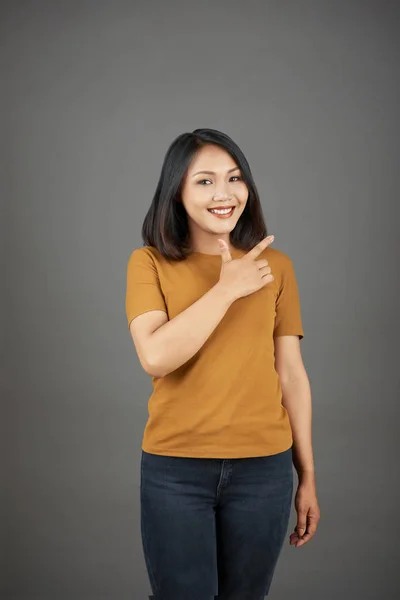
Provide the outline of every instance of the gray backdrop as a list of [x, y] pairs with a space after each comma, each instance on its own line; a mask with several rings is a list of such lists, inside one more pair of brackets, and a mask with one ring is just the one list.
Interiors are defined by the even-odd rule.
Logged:
[[399, 590], [396, 543], [399, 498], [397, 433], [399, 412], [398, 178], [399, 170], [399, 7], [389, 1], [241, 1], [165, 2], [11, 1], [1, 3], [2, 133], [1, 138], [2, 260], [2, 437], [2, 590], [4, 599], [112, 600], [145, 599], [150, 591], [140, 541], [139, 504], [140, 447], [152, 382], [139, 365], [124, 313], [126, 263], [132, 250], [142, 245], [140, 227], [153, 195], [167, 147], [179, 133], [208, 126], [227, 132], [242, 147], [254, 173], [270, 233], [275, 234], [274, 246], [292, 257], [299, 282], [305, 336], [301, 346], [313, 393], [313, 439], [321, 520], [315, 538], [301, 549], [289, 547], [289, 535], [296, 521], [295, 509], [270, 594], [273, 599], [395, 599]]

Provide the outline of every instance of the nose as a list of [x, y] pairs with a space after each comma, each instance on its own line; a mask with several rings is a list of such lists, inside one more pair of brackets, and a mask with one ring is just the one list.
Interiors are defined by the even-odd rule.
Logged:
[[213, 200], [221, 201], [230, 200], [231, 198], [231, 196], [225, 192], [221, 191], [219, 191], [215, 193], [213, 197]]

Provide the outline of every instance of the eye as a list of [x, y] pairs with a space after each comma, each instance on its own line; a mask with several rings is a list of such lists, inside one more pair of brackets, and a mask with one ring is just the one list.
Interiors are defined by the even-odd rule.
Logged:
[[[231, 179], [235, 178], [236, 179], [239, 181], [243, 180], [241, 176], [232, 176]], [[207, 181], [211, 181], [207, 179], [205, 179], [198, 181], [199, 182], [197, 183], [202, 185], [202, 184]]]

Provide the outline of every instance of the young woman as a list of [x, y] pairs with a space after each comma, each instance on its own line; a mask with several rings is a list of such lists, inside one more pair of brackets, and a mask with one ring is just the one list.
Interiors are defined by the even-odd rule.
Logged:
[[270, 245], [274, 238], [268, 235], [258, 194], [246, 157], [230, 137], [214, 129], [199, 129], [176, 137], [166, 153], [155, 195], [142, 226], [143, 247], [133, 250], [127, 265], [126, 312], [129, 328], [141, 366], [152, 377], [153, 391], [148, 404], [149, 416], [143, 436], [141, 462], [141, 529], [144, 554], [154, 600], [260, 600], [267, 594], [288, 527], [293, 491], [293, 462], [299, 482], [295, 500], [297, 523], [289, 543], [298, 547], [309, 541], [315, 532], [320, 513], [317, 500], [311, 437], [311, 393], [298, 342], [303, 336], [298, 289], [291, 258]]

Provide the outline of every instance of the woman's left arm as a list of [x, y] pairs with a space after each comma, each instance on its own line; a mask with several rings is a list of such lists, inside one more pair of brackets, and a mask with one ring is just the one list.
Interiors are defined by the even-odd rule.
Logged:
[[275, 338], [275, 368], [279, 376], [282, 392], [282, 403], [288, 413], [293, 435], [293, 462], [300, 480], [313, 479], [315, 474], [312, 446], [312, 410], [311, 391], [308, 377], [302, 359], [298, 335], [284, 335]]
[[315, 471], [312, 446], [312, 407], [310, 383], [302, 360], [299, 337], [295, 335], [283, 335], [275, 338], [275, 368], [279, 376], [282, 392], [282, 403], [288, 413], [293, 436], [293, 463], [297, 472], [299, 481], [299, 490], [296, 497], [296, 507], [298, 514], [298, 520], [295, 533], [291, 537], [291, 543], [296, 543], [296, 547], [305, 543], [314, 535], [320, 515], [316, 494]]

